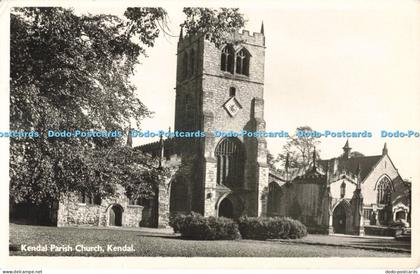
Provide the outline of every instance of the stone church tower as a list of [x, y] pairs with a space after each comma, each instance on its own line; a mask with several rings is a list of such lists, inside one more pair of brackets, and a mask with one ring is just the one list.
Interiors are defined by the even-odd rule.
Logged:
[[[159, 164], [166, 167], [171, 175], [156, 188], [156, 195], [150, 199], [133, 199], [128, 196], [123, 187], [119, 185], [115, 197], [104, 199], [97, 199], [90, 193], [68, 193], [60, 200], [57, 211], [57, 225], [132, 226], [164, 227], [168, 225], [170, 215], [178, 213], [198, 212], [206, 216], [219, 216], [235, 218], [245, 215], [250, 216], [267, 216], [267, 208], [269, 169], [267, 165], [267, 153], [266, 140], [254, 134], [265, 131], [263, 91], [264, 91], [264, 72], [265, 38], [262, 26], [261, 32], [251, 34], [247, 31], [231, 34], [224, 45], [217, 46], [203, 36], [184, 36], [181, 31], [177, 49], [176, 99], [175, 114], [175, 137], [147, 144], [134, 148], [159, 159]], [[182, 138], [181, 134], [187, 134], [192, 137]]]
[[181, 155], [182, 163], [179, 171], [171, 186], [170, 197], [170, 213], [194, 211], [210, 216], [238, 217], [242, 215], [255, 216], [266, 215], [266, 195], [268, 184], [267, 148], [265, 139], [233, 134], [221, 136], [215, 131], [226, 133], [236, 133], [265, 131], [263, 90], [264, 92], [264, 72], [265, 38], [262, 26], [261, 32], [251, 34], [247, 31], [230, 35], [227, 44], [218, 46], [201, 36], [184, 36], [181, 31], [177, 51], [176, 99], [175, 116], [175, 131], [184, 132], [205, 132], [205, 138], [177, 138], [177, 153]]

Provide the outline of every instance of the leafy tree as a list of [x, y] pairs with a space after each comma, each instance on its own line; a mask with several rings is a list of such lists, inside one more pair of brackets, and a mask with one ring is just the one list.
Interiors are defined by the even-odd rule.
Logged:
[[365, 156], [364, 154], [357, 151], [354, 151], [350, 152], [350, 158], [360, 157], [364, 157]]
[[280, 160], [279, 161], [279, 157], [275, 157], [272, 153], [268, 152], [267, 153], [267, 163], [270, 169], [271, 170], [275, 170], [280, 171], [278, 167], [276, 165]]
[[244, 27], [246, 21], [237, 8], [222, 8], [218, 9], [204, 8], [194, 8], [188, 7], [183, 9], [183, 11], [186, 15], [186, 20], [180, 25], [185, 29], [187, 34], [204, 35], [212, 42], [219, 46], [227, 41], [228, 37], [228, 34], [236, 31]]
[[320, 145], [320, 141], [318, 138], [310, 136], [311, 137], [298, 137], [297, 132], [299, 131], [310, 132], [314, 131], [308, 126], [301, 126], [296, 129], [296, 133], [294, 135], [290, 136], [287, 142], [283, 147], [282, 153], [278, 155], [275, 161], [277, 162], [281, 162], [284, 167], [288, 161], [288, 167], [294, 169], [298, 169], [305, 168], [312, 164], [313, 160], [313, 152], [315, 148], [316, 153], [316, 157], [319, 158], [319, 149], [316, 148]]
[[[143, 190], [147, 188], [145, 182], [152, 183], [139, 177], [152, 173], [151, 177], [156, 177], [163, 172], [152, 165], [142, 170], [138, 168], [147, 166], [144, 157], [122, 147], [122, 138], [47, 138], [46, 133], [47, 129], [58, 130], [84, 130], [123, 131], [130, 119], [136, 121], [138, 126], [143, 118], [149, 116], [150, 112], [136, 96], [135, 86], [128, 81], [140, 57], [145, 54], [145, 48], [152, 46], [160, 31], [157, 22], [165, 20], [166, 12], [158, 8], [145, 8], [127, 9], [124, 19], [110, 15], [76, 16], [71, 9], [57, 8], [16, 8], [11, 15], [11, 107], [10, 126], [11, 130], [34, 130], [43, 134], [38, 138], [11, 139], [10, 154], [11, 198], [16, 201], [28, 200], [37, 203], [57, 199], [61, 192], [79, 190], [100, 192], [111, 196], [114, 192], [113, 182], [129, 183], [122, 178], [129, 178]], [[122, 159], [129, 159], [133, 162], [129, 165]]]
[[[121, 138], [47, 138], [45, 130], [95, 130], [124, 132], [130, 121], [135, 121], [139, 128], [142, 119], [152, 114], [138, 98], [135, 85], [129, 82], [135, 67], [141, 58], [146, 56], [146, 48], [154, 46], [155, 40], [166, 27], [167, 13], [163, 8], [128, 8], [122, 17], [111, 15], [77, 15], [70, 9], [52, 7], [46, 8], [33, 7], [29, 8], [16, 8], [11, 12], [10, 65], [10, 129], [14, 131], [36, 131], [42, 134], [38, 138], [12, 138], [10, 142], [10, 198], [16, 202], [27, 201], [38, 203], [50, 202], [59, 198], [60, 193], [71, 191], [99, 192], [103, 196], [115, 194], [115, 182], [123, 185], [127, 191], [135, 197], [151, 196], [157, 185], [168, 172], [158, 167], [156, 161], [129, 147], [125, 147]], [[221, 33], [243, 25], [243, 19], [236, 9], [223, 9], [219, 12], [205, 9], [187, 8], [184, 26], [190, 34], [213, 32], [211, 37], [222, 37]], [[209, 29], [208, 22], [218, 25]], [[205, 16], [197, 17], [198, 13]], [[215, 43], [219, 40], [212, 38]]]

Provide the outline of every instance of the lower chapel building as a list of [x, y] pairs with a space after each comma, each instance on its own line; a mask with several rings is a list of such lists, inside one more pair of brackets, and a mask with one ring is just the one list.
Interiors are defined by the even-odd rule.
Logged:
[[267, 163], [267, 145], [265, 138], [222, 138], [211, 135], [214, 130], [239, 132], [243, 130], [252, 131], [265, 131], [263, 90], [264, 92], [264, 71], [265, 39], [263, 25], [260, 32], [251, 34], [247, 31], [232, 34], [228, 43], [219, 48], [202, 36], [184, 36], [181, 31], [177, 49], [177, 60], [175, 122], [175, 131], [200, 131], [208, 133], [205, 138], [170, 138], [135, 148], [160, 158], [162, 164], [171, 168], [173, 176], [161, 186], [153, 200], [131, 201], [121, 188], [119, 197], [100, 200], [70, 193], [64, 196], [59, 203], [56, 217], [58, 226], [79, 225], [112, 226], [139, 226], [162, 227], [168, 225], [169, 217], [173, 213], [195, 211], [207, 216], [221, 216], [232, 218], [243, 216], [290, 216], [300, 220], [309, 227], [331, 233], [362, 234], [366, 225], [387, 225], [399, 219], [410, 221], [410, 183], [403, 180], [391, 160], [385, 146], [380, 156], [352, 157], [348, 142], [341, 157], [325, 160], [314, 160], [312, 166], [300, 174], [284, 176], [270, 170]]

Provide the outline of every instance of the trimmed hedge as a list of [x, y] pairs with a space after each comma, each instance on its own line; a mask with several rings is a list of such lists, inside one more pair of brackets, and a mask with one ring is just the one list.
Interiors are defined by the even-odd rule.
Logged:
[[175, 216], [170, 220], [170, 224], [174, 229], [175, 232], [180, 232], [182, 237], [187, 239], [202, 240], [232, 240], [240, 238], [240, 234], [238, 228], [238, 224], [234, 221], [230, 219], [224, 218], [208, 217], [204, 217], [197, 213], [193, 212], [187, 215], [181, 214]]
[[248, 239], [264, 240], [269, 239], [294, 239], [301, 238], [307, 235], [307, 228], [301, 222], [288, 217], [276, 217], [272, 218], [252, 217], [242, 217], [236, 222], [233, 220], [225, 218], [206, 217], [194, 212], [187, 214], [178, 214], [170, 218], [170, 225], [176, 233], [181, 233], [181, 237], [188, 239], [203, 240], [232, 240], [241, 238]]
[[307, 235], [307, 230], [306, 226], [299, 221], [286, 217], [263, 218], [259, 217], [241, 217], [238, 221], [239, 226], [239, 230], [241, 234], [242, 238], [247, 239], [266, 240], [264, 239], [292, 239], [301, 238]]

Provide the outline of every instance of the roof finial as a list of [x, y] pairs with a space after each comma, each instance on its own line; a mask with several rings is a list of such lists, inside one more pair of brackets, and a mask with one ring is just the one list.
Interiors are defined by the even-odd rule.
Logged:
[[350, 148], [349, 145], [349, 140], [347, 139], [345, 144], [343, 148]]
[[349, 158], [350, 158], [351, 147], [349, 145], [349, 141], [348, 138], [343, 148], [344, 154], [343, 152], [343, 157], [348, 159]]
[[387, 155], [388, 153], [387, 144], [385, 141], [384, 146], [382, 151], [382, 155]]
[[264, 34], [264, 25], [263, 21], [262, 21], [260, 33], [263, 34]]

